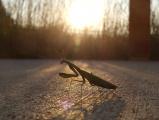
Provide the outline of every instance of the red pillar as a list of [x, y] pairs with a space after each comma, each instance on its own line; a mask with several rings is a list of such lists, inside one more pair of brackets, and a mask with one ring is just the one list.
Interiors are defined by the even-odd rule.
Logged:
[[150, 58], [150, 0], [130, 0], [130, 8], [129, 25], [129, 51], [130, 49], [129, 58], [131, 59], [140, 60], [145, 60]]

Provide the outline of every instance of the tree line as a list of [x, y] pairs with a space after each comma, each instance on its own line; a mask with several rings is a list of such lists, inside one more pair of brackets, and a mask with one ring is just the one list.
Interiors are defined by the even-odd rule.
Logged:
[[[109, 28], [104, 27], [108, 24], [106, 20], [110, 18], [106, 17], [108, 13], [105, 13], [104, 19], [106, 22], [103, 23], [103, 27], [102, 31], [91, 34], [86, 30], [79, 34], [71, 33], [68, 30], [66, 25], [62, 22], [58, 22], [54, 21], [54, 24], [47, 26], [45, 25], [40, 27], [36, 27], [33, 25], [31, 20], [26, 26], [21, 25], [11, 18], [9, 14], [7, 14], [5, 8], [0, 1], [0, 58], [48, 58], [57, 59], [61, 58], [84, 59], [120, 59], [127, 60], [129, 55], [128, 47], [128, 34], [118, 34], [118, 32], [121, 28], [123, 23], [117, 24], [113, 24], [113, 31]], [[154, 12], [152, 15], [151, 30], [152, 31], [151, 37], [151, 59], [159, 59], [159, 53], [158, 55], [159, 47], [159, 25], [155, 24], [156, 15]], [[31, 14], [29, 18], [31, 19]], [[126, 24], [124, 29], [126, 29]]]

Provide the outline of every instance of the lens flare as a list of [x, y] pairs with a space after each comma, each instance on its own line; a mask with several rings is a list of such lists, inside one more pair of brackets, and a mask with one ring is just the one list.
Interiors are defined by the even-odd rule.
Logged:
[[62, 106], [63, 109], [66, 110], [72, 107], [73, 103], [67, 100], [63, 101], [59, 100], [58, 103], [61, 107]]

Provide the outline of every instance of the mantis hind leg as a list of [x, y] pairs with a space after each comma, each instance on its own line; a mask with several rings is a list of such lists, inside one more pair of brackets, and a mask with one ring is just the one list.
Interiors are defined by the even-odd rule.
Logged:
[[69, 99], [71, 98], [70, 95], [71, 88], [72, 80], [72, 78], [69, 85], [68, 95]]
[[83, 84], [81, 84], [81, 111], [83, 108], [83, 104], [82, 106], [83, 102], [82, 100], [83, 92]]

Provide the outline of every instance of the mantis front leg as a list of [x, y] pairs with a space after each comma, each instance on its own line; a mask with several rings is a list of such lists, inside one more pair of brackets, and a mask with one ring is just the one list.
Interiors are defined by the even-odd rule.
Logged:
[[82, 75], [81, 74], [81, 69], [79, 68], [75, 65], [65, 60], [64, 60], [62, 61], [61, 62], [61, 63], [65, 63], [68, 64], [69, 68], [73, 71], [74, 74], [73, 74], [59, 73], [60, 76], [64, 78], [77, 77], [80, 75], [81, 75], [83, 80], [81, 81], [77, 80], [73, 80], [75, 81], [82, 82], [82, 84], [85, 84], [85, 80], [86, 81], [84, 76]]
[[59, 73], [60, 76], [64, 78], [79, 77], [78, 76], [79, 74], [78, 73], [74, 67], [69, 64], [68, 63], [69, 68], [75, 73], [73, 74], [63, 73]]

